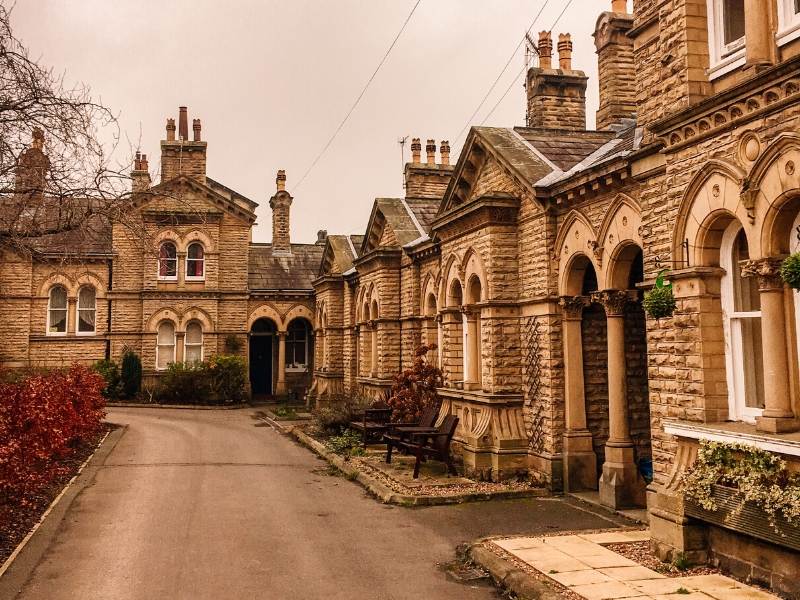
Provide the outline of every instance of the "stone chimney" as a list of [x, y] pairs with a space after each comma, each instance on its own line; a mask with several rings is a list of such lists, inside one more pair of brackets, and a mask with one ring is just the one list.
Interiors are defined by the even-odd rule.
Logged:
[[633, 39], [627, 36], [633, 27], [634, 19], [633, 15], [627, 13], [627, 2], [623, 0], [612, 0], [611, 11], [602, 13], [597, 21], [594, 34], [596, 50], [598, 56], [599, 108], [596, 114], [596, 130], [608, 130], [614, 124], [634, 116], [636, 111], [636, 94]]
[[569, 34], [560, 34], [558, 43], [559, 59], [559, 69], [552, 69], [552, 38], [550, 32], [540, 32], [538, 45], [539, 65], [529, 69], [526, 80], [527, 100], [527, 112], [526, 123], [528, 127], [560, 129], [586, 129], [586, 106], [585, 95], [588, 78], [583, 71], [572, 69], [571, 59], [572, 55], [572, 43]]
[[273, 212], [272, 221], [273, 228], [272, 241], [272, 254], [276, 256], [288, 256], [292, 255], [290, 237], [290, 209], [293, 199], [289, 193], [285, 190], [286, 175], [284, 170], [278, 170], [276, 178], [276, 193], [270, 200], [270, 206]]
[[176, 131], [175, 120], [171, 118], [167, 119], [166, 132], [166, 139], [161, 141], [161, 181], [166, 182], [183, 174], [205, 184], [206, 174], [206, 163], [207, 143], [201, 140], [201, 123], [199, 119], [193, 119], [193, 139], [189, 140], [188, 129], [188, 111], [186, 107], [179, 107], [178, 135], [176, 140]]
[[149, 189], [151, 182], [149, 171], [149, 166], [146, 154], [142, 154], [137, 150], [134, 161], [134, 167], [131, 173], [132, 185], [132, 189], [133, 193], [137, 193], [146, 191]]
[[316, 244], [319, 245], [325, 245], [327, 241], [327, 230], [319, 230], [317, 233], [317, 239]]
[[412, 162], [405, 164], [405, 189], [407, 198], [424, 198], [439, 199], [443, 196], [454, 168], [449, 162], [450, 147], [448, 141], [442, 141], [441, 147], [442, 159], [441, 164], [436, 164], [436, 144], [435, 139], [428, 139], [426, 145], [426, 163], [421, 162], [421, 152], [422, 148], [420, 138], [412, 138]]
[[20, 154], [15, 172], [15, 186], [14, 191], [15, 195], [25, 194], [30, 199], [43, 199], [44, 195], [47, 173], [50, 168], [50, 160], [44, 152], [44, 131], [36, 126], [32, 132], [32, 141], [30, 146]]

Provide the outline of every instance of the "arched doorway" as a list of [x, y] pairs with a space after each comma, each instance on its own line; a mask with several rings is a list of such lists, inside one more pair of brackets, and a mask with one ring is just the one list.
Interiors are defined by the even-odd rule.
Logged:
[[273, 365], [275, 353], [275, 338], [277, 334], [277, 327], [271, 319], [261, 318], [254, 322], [251, 328], [249, 340], [249, 366], [252, 395], [273, 395]]

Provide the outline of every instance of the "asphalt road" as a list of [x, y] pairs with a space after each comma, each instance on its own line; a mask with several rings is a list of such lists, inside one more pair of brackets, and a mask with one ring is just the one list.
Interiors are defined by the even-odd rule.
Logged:
[[411, 509], [385, 506], [366, 496], [360, 485], [325, 473], [325, 463], [287, 437], [267, 427], [259, 427], [251, 409], [224, 411], [145, 409], [114, 409], [108, 414], [111, 421], [130, 425], [89, 486], [77, 497], [43, 557], [17, 598], [28, 600], [93, 599], [276, 599], [463, 600], [498, 598], [489, 586], [468, 586], [450, 580], [439, 566], [454, 559], [456, 544], [487, 535], [608, 527], [614, 523], [561, 500], [536, 499]]

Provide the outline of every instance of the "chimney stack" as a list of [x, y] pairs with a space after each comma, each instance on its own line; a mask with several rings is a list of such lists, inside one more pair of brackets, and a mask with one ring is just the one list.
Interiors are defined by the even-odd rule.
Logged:
[[206, 157], [207, 143], [201, 140], [201, 119], [193, 119], [193, 139], [188, 138], [188, 112], [186, 107], [179, 107], [179, 114], [178, 127], [179, 139], [176, 140], [175, 120], [171, 118], [167, 119], [166, 132], [166, 140], [161, 141], [161, 181], [165, 182], [184, 174], [205, 184], [206, 177]]
[[23, 151], [19, 157], [15, 172], [15, 181], [14, 194], [25, 194], [29, 200], [43, 200], [46, 181], [46, 176], [50, 166], [50, 160], [43, 151], [44, 143], [44, 133], [41, 128], [35, 127], [32, 132], [32, 139], [30, 147]]
[[149, 189], [151, 181], [147, 157], [148, 156], [137, 151], [134, 160], [134, 167], [131, 173], [132, 185], [132, 191], [135, 193], [143, 192]]
[[548, 31], [541, 31], [539, 34], [539, 42], [538, 46], [539, 58], [539, 67], [544, 70], [548, 70], [552, 68], [552, 42], [551, 33]]
[[420, 164], [421, 160], [421, 143], [420, 138], [412, 138], [411, 148], [412, 154], [412, 164]]
[[634, 116], [636, 111], [636, 75], [634, 65], [634, 41], [627, 35], [633, 29], [634, 19], [633, 15], [627, 13], [627, 3], [623, 0], [612, 0], [612, 12], [603, 12], [597, 20], [594, 35], [598, 60], [599, 106], [596, 116], [596, 129], [601, 130], [610, 129], [612, 125]]
[[434, 139], [428, 139], [426, 144], [427, 164], [429, 166], [433, 166], [437, 163], [435, 162], [436, 156], [436, 147]]
[[292, 255], [290, 237], [290, 208], [293, 199], [285, 189], [286, 175], [284, 170], [278, 170], [276, 178], [276, 193], [270, 200], [270, 206], [273, 212], [272, 254], [276, 256], [288, 256]]
[[179, 139], [183, 141], [188, 141], [188, 114], [187, 107], [183, 106], [179, 108], [179, 122], [178, 127]]
[[573, 45], [571, 41], [571, 37], [569, 33], [559, 35], [558, 49], [559, 57], [559, 69], [570, 72], [572, 64], [571, 62]]
[[440, 145], [441, 159], [441, 165], [450, 165], [450, 148], [448, 140], [442, 140]]
[[325, 245], [327, 240], [327, 230], [319, 230], [317, 234], [317, 240], [316, 244], [319, 245]]
[[585, 94], [588, 79], [583, 71], [573, 70], [571, 60], [573, 46], [569, 34], [560, 34], [558, 43], [559, 61], [559, 69], [552, 69], [551, 55], [552, 51], [552, 40], [550, 32], [541, 32], [539, 38], [540, 61], [538, 67], [533, 67], [528, 70], [526, 82], [527, 103], [526, 125], [534, 128], [586, 130], [586, 111]]

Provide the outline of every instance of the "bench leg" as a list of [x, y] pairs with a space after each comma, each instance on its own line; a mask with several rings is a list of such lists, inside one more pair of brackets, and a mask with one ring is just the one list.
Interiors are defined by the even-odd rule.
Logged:
[[391, 440], [387, 440], [387, 452], [385, 462], [390, 465], [392, 456], [393, 445]]
[[448, 474], [451, 474], [457, 477], [458, 473], [455, 467], [452, 462], [451, 456], [448, 454], [446, 457], [446, 463]]
[[422, 448], [415, 450], [415, 455], [416, 459], [413, 474], [413, 479], [417, 479], [419, 475], [420, 464], [422, 459]]

